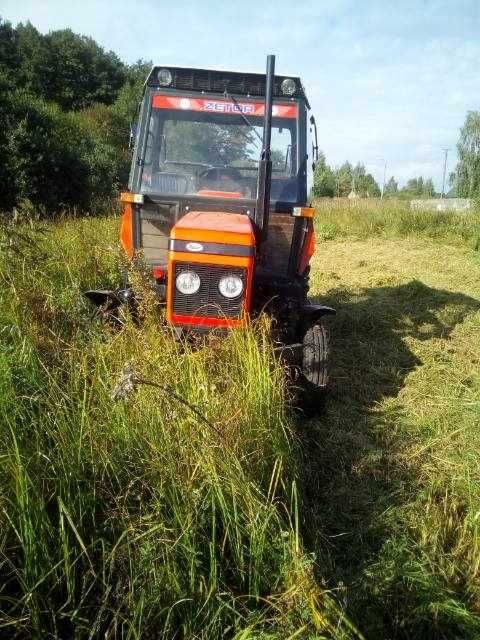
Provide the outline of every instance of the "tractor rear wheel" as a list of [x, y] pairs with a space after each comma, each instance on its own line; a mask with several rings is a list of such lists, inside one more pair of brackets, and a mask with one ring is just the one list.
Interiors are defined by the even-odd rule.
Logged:
[[328, 330], [325, 323], [320, 319], [306, 330], [302, 342], [302, 407], [305, 409], [316, 409], [320, 408], [328, 384], [329, 376], [330, 343]]

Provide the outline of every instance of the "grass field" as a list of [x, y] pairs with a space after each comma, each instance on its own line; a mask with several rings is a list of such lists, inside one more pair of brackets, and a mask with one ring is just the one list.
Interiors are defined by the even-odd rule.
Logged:
[[[239, 639], [402, 638], [476, 638], [480, 636], [480, 477], [480, 262], [477, 215], [410, 213], [400, 205], [343, 205], [319, 203], [317, 252], [312, 265], [312, 295], [339, 309], [331, 327], [334, 349], [332, 387], [320, 416], [305, 420], [289, 412], [281, 367], [272, 358], [266, 321], [199, 350], [180, 349], [159, 326], [153, 301], [141, 329], [129, 323], [119, 333], [92, 322], [80, 290], [117, 279], [116, 222], [110, 219], [61, 222], [40, 232], [22, 227], [20, 236], [4, 229], [0, 274], [0, 635], [9, 638], [233, 638]], [[134, 374], [162, 388], [138, 384], [131, 394], [115, 403], [110, 396], [119, 379], [128, 387], [127, 363]]]

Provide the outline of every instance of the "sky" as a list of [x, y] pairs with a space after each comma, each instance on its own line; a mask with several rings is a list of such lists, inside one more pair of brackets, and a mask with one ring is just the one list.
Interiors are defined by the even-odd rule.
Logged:
[[441, 190], [444, 149], [449, 148], [447, 173], [455, 168], [456, 144], [467, 111], [480, 109], [480, 75], [475, 70], [480, 59], [480, 0], [289, 0], [266, 2], [259, 0], [205, 0], [198, 2], [191, 0], [83, 0], [79, 3], [60, 0], [0, 0], [0, 17], [15, 23], [29, 21], [42, 32], [68, 27], [79, 33], [91, 36], [106, 49], [115, 51], [123, 61], [131, 63], [141, 58], [155, 63], [264, 72], [266, 54], [275, 53], [277, 74], [293, 74], [301, 76], [317, 122], [320, 147], [333, 168], [346, 161], [362, 162], [380, 183], [383, 178], [383, 164], [387, 162], [387, 179], [393, 175], [401, 185], [415, 176], [432, 177], [437, 189]]

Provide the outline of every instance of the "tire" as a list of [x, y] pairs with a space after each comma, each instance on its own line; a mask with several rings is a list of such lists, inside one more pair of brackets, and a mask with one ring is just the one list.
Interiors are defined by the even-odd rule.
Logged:
[[328, 329], [323, 321], [319, 320], [316, 324], [310, 326], [305, 333], [302, 342], [303, 345], [302, 350], [302, 407], [311, 409], [320, 408], [327, 388], [329, 379], [330, 343]]

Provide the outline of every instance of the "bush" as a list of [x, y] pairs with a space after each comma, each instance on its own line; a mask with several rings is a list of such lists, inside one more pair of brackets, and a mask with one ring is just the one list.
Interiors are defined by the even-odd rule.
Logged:
[[119, 119], [108, 106], [100, 105], [79, 113], [65, 113], [56, 105], [23, 91], [10, 92], [3, 106], [4, 144], [0, 141], [6, 160], [3, 171], [8, 181], [3, 190], [2, 208], [8, 209], [26, 199], [34, 205], [44, 208], [47, 214], [64, 209], [78, 208], [82, 210], [90, 210], [103, 201], [109, 201], [118, 191], [121, 182], [125, 182], [127, 177], [128, 158], [126, 149], [119, 148], [120, 138], [116, 131], [122, 130]]

